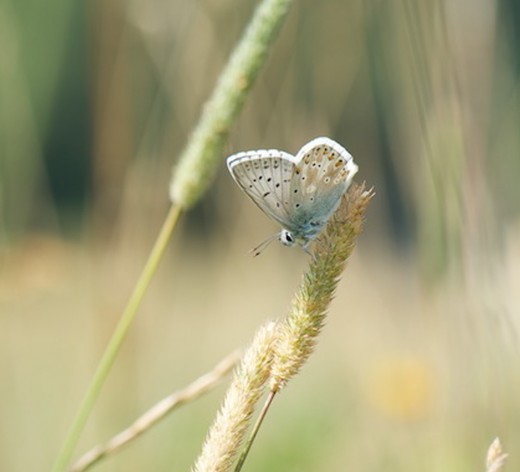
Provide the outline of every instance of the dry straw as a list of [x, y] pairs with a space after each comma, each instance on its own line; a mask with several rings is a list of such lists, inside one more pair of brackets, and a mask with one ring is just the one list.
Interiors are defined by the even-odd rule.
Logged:
[[240, 357], [240, 351], [235, 351], [219, 362], [210, 372], [203, 375], [181, 390], [175, 392], [160, 401], [139, 417], [128, 427], [114, 436], [105, 444], [96, 446], [82, 456], [69, 468], [68, 472], [82, 472], [90, 468], [103, 459], [113, 455], [148, 431], [156, 424], [176, 408], [194, 400], [209, 391], [222, 381], [225, 376], [236, 366]]
[[366, 191], [364, 185], [358, 186], [354, 184], [327, 226], [325, 231], [319, 236], [313, 249], [312, 260], [292, 303], [290, 313], [281, 325], [277, 337], [270, 384], [271, 390], [275, 392], [284, 386], [290, 378], [297, 374], [312, 352], [326, 317], [327, 311], [348, 258], [352, 252], [358, 235], [362, 229], [366, 207], [374, 194], [372, 190]]
[[276, 324], [272, 321], [258, 331], [251, 345], [245, 354], [232, 383], [228, 390], [223, 404], [209, 432], [201, 454], [194, 467], [194, 472], [223, 472], [229, 470], [238, 452], [254, 411], [254, 408], [263, 392], [269, 378]]
[[509, 454], [503, 453], [502, 446], [498, 437], [492, 442], [489, 448], [486, 459], [486, 472], [501, 472]]
[[309, 267], [298, 290], [287, 318], [277, 323], [272, 323], [259, 331], [245, 357], [205, 443], [202, 453], [195, 465], [194, 472], [222, 472], [230, 470], [248, 428], [254, 408], [264, 390], [269, 387], [270, 393], [234, 470], [240, 470], [274, 396], [300, 369], [312, 352], [324, 323], [327, 311], [337, 286], [339, 278], [354, 247], [357, 236], [361, 232], [366, 208], [374, 194], [372, 190], [366, 191], [364, 185], [353, 184], [347, 195], [343, 197], [341, 204], [314, 246]]

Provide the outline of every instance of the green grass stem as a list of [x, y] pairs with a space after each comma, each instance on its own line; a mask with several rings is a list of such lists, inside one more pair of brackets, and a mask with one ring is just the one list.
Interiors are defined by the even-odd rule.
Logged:
[[242, 452], [239, 458], [235, 467], [234, 472], [240, 472], [252, 446], [255, 439], [269, 409], [272, 403], [277, 392], [273, 391], [270, 391], [250, 435]]
[[218, 164], [221, 151], [229, 131], [240, 111], [261, 67], [265, 63], [269, 50], [284, 19], [292, 0], [263, 0], [257, 8], [242, 38], [235, 49], [215, 88], [213, 94], [206, 104], [198, 124], [191, 136], [181, 157], [170, 185], [170, 193], [173, 204], [147, 262], [100, 362], [59, 455], [53, 467], [53, 472], [62, 472], [69, 462], [96, 399], [136, 313], [138, 307], [163, 254], [181, 211], [194, 205], [209, 186]]
[[270, 48], [293, 0], [263, 0], [257, 8], [242, 38], [236, 47], [220, 77], [212, 95], [206, 104], [198, 124], [194, 130], [175, 170], [170, 185], [171, 200], [186, 208], [193, 206], [205, 192], [211, 182], [221, 158], [221, 152], [230, 129], [237, 117], [262, 66], [267, 58]]
[[180, 206], [172, 204], [147, 261], [130, 297], [121, 317], [109, 342], [79, 408], [73, 423], [67, 435], [61, 450], [52, 469], [53, 472], [61, 472], [65, 470], [70, 461], [76, 445], [90, 413], [119, 350], [124, 340], [148, 286], [159, 264], [181, 212]]

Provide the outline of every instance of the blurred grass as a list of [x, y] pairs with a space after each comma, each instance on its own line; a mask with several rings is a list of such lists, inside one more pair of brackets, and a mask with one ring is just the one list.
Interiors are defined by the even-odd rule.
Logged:
[[[310, 137], [326, 134], [343, 143], [355, 157], [363, 178], [377, 186], [366, 229], [343, 282], [315, 358], [279, 399], [247, 463], [251, 470], [483, 470], [486, 448], [497, 434], [510, 454], [509, 470], [520, 467], [515, 447], [520, 438], [517, 316], [519, 312], [520, 260], [519, 186], [514, 183], [520, 174], [518, 33], [520, 20], [515, 1], [448, 3], [404, 0], [388, 2], [304, 2], [297, 4], [229, 142], [229, 153], [247, 148], [278, 147], [294, 153]], [[42, 4], [4, 0], [0, 5], [0, 320], [1, 470], [43, 470], [52, 462], [101, 351], [147, 253], [168, 204], [169, 171], [253, 5], [254, 1], [151, 2], [72, 4], [51, 0]], [[284, 313], [304, 267], [305, 254], [276, 247], [253, 261], [246, 252], [275, 229], [233, 186], [223, 167], [210, 194], [187, 217], [153, 286], [80, 446], [81, 451], [113, 434], [158, 398], [183, 385], [234, 347], [244, 345], [260, 322]], [[100, 465], [97, 470], [186, 470], [193, 461], [222, 396], [222, 388], [176, 414], [133, 447]]]

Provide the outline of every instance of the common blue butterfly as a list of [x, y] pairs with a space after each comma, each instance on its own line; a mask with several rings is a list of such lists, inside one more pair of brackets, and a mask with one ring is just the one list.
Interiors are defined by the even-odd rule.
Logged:
[[255, 150], [237, 153], [227, 158], [227, 166], [236, 183], [261, 210], [282, 226], [282, 230], [271, 237], [253, 250], [257, 256], [267, 244], [278, 238], [286, 247], [298, 244], [306, 251], [310, 242], [316, 238], [338, 206], [342, 196], [348, 188], [358, 168], [349, 152], [338, 143], [326, 137], [318, 137], [304, 145], [295, 156], [276, 149], [264, 150]]

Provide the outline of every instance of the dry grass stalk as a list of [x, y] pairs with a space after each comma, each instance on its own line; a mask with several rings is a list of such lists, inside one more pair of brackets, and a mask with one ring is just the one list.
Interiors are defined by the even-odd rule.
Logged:
[[502, 446], [498, 437], [492, 442], [489, 448], [486, 459], [486, 472], [501, 472], [508, 456], [508, 454], [502, 452]]
[[138, 418], [133, 424], [110, 439], [106, 444], [97, 446], [86, 453], [70, 467], [69, 472], [80, 472], [88, 469], [99, 461], [113, 454], [132, 441], [136, 439], [158, 422], [174, 409], [186, 403], [194, 400], [215, 387], [233, 368], [237, 363], [240, 353], [239, 351], [235, 351], [229, 355], [218, 363], [211, 371], [203, 375], [182, 390], [176, 392], [163, 399]]
[[303, 281], [292, 303], [292, 307], [288, 316], [280, 325], [278, 329], [270, 383], [271, 390], [276, 392], [285, 385], [290, 378], [297, 374], [312, 352], [324, 323], [329, 305], [333, 298], [340, 276], [355, 245], [356, 238], [362, 229], [366, 207], [375, 193], [371, 190], [365, 190], [365, 186], [353, 184], [348, 193], [344, 196], [340, 206], [327, 225], [326, 229], [318, 238], [313, 249], [313, 254], [308, 271], [304, 274]]
[[328, 223], [326, 228], [314, 245], [311, 262], [292, 304], [292, 308], [287, 318], [277, 326], [276, 340], [270, 382], [271, 391], [236, 465], [235, 472], [240, 472], [275, 395], [292, 376], [296, 375], [312, 352], [324, 322], [328, 307], [332, 299], [341, 274], [354, 247], [356, 239], [362, 228], [366, 207], [374, 194], [372, 190], [366, 191], [364, 185], [359, 186], [355, 184], [343, 198], [339, 208]]
[[229, 470], [236, 457], [253, 414], [255, 406], [264, 390], [269, 378], [271, 365], [276, 323], [271, 322], [258, 331], [251, 345], [246, 352], [236, 373], [220, 410], [209, 432], [202, 451], [193, 468], [194, 472], [223, 472]]
[[202, 452], [194, 468], [194, 472], [224, 472], [230, 470], [245, 435], [255, 407], [264, 389], [265, 384], [269, 383], [271, 391], [260, 416], [237, 463], [235, 471], [240, 470], [274, 396], [289, 379], [296, 374], [312, 352], [343, 269], [354, 247], [356, 238], [361, 231], [366, 207], [374, 194], [372, 190], [366, 191], [364, 185], [353, 184], [348, 194], [344, 196], [340, 206], [315, 243], [309, 268], [293, 301], [292, 308], [287, 318], [280, 323], [272, 323], [260, 330], [245, 356], [225, 399], [224, 403], [210, 431]]

